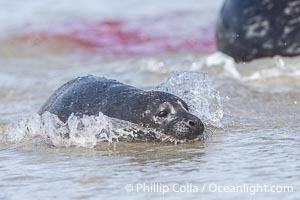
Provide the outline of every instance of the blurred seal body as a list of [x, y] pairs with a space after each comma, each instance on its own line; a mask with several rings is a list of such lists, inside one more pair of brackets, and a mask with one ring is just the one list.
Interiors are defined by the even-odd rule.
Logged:
[[226, 0], [220, 12], [217, 27], [217, 46], [219, 50], [233, 57], [237, 61], [248, 61], [256, 58], [265, 57], [272, 57], [276, 55], [289, 56], [300, 55], [300, 0]]
[[147, 128], [153, 128], [165, 134], [174, 136], [179, 139], [194, 139], [203, 134], [204, 127], [200, 119], [193, 115], [188, 111], [188, 107], [185, 102], [176, 96], [165, 92], [157, 91], [144, 91], [128, 85], [126, 85], [114, 80], [89, 75], [84, 77], [77, 78], [68, 82], [59, 88], [47, 101], [42, 107], [39, 112], [39, 115], [47, 111], [58, 116], [62, 121], [66, 122], [69, 117], [72, 113], [76, 116], [81, 117], [85, 115], [89, 116], [93, 115], [97, 115], [101, 112], [107, 116], [135, 123]]

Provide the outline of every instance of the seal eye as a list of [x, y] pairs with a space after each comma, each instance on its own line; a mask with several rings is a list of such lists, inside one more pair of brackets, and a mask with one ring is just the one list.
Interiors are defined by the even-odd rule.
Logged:
[[158, 114], [159, 117], [166, 117], [168, 114], [168, 112], [166, 111], [160, 111]]

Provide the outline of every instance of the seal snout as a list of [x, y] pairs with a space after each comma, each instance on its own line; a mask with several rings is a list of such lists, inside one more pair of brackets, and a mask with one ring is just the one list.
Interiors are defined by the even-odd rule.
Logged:
[[204, 130], [204, 126], [200, 119], [196, 117], [192, 117], [194, 118], [187, 120], [186, 124], [189, 129], [191, 130], [190, 134], [188, 134], [188, 138], [190, 139], [194, 139], [203, 134]]

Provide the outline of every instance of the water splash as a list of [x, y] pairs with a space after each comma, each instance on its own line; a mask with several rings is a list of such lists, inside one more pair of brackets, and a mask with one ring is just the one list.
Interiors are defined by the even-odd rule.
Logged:
[[31, 139], [35, 137], [41, 137], [45, 139], [53, 145], [59, 147], [68, 147], [73, 146], [92, 147], [96, 146], [97, 142], [106, 141], [111, 142], [118, 141], [120, 137], [134, 137], [133, 131], [121, 129], [130, 126], [130, 122], [121, 122], [121, 120], [117, 123], [113, 119], [106, 116], [101, 113], [97, 116], [85, 116], [81, 118], [71, 115], [68, 119], [66, 123], [62, 122], [57, 116], [46, 111], [43, 115], [34, 114], [24, 118], [15, 123], [10, 124], [7, 129], [7, 133], [5, 139], [6, 142], [17, 142], [28, 139]]
[[96, 146], [98, 142], [104, 142], [133, 141], [153, 141], [177, 143], [187, 142], [184, 140], [180, 140], [168, 135], [166, 135], [156, 130], [149, 128], [145, 128], [129, 122], [109, 117], [101, 113], [97, 116], [83, 116], [82, 118], [72, 115], [69, 117], [66, 123], [62, 122], [57, 116], [46, 111], [43, 115], [35, 114], [25, 117], [18, 121], [9, 125], [7, 128], [6, 134], [2, 140], [7, 143], [10, 143], [30, 141], [36, 138], [43, 138], [48, 143], [57, 147], [68, 147], [72, 146], [92, 148]]
[[163, 83], [158, 87], [159, 90], [171, 93], [180, 97], [189, 105], [190, 112], [194, 114], [202, 120], [206, 125], [220, 128], [223, 126], [221, 121], [223, 117], [223, 111], [219, 92], [213, 86], [212, 80], [207, 73], [194, 72], [188, 71], [181, 72], [173, 72], [169, 78]]

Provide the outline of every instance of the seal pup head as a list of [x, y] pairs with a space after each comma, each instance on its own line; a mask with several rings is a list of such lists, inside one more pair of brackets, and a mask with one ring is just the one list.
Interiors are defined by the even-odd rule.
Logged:
[[190, 113], [187, 104], [183, 100], [176, 96], [169, 93], [157, 91], [150, 91], [146, 93], [143, 105], [147, 105], [142, 114], [142, 118], [143, 126], [155, 128], [167, 135], [170, 135], [178, 139], [188, 139], [190, 140], [195, 139], [202, 135], [204, 130], [204, 126], [200, 119], [194, 115]]

